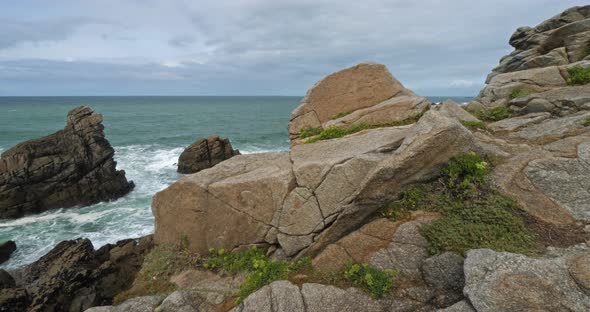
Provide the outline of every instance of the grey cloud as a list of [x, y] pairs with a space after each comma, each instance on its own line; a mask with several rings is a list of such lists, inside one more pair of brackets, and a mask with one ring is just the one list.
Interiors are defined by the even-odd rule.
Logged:
[[190, 46], [196, 42], [196, 39], [192, 36], [183, 35], [181, 36], [176, 36], [168, 41], [168, 43], [172, 46], [181, 48], [185, 48]]
[[[139, 7], [120, 6], [130, 18], [124, 24], [143, 28], [144, 33], [136, 33], [137, 38], [155, 38], [146, 28], [166, 32], [147, 54], [153, 57], [142, 65], [100, 60], [81, 62], [43, 62], [36, 60], [21, 60], [12, 63], [0, 62], [0, 66], [12, 68], [8, 74], [3, 68], [0, 72], [0, 83], [15, 79], [31, 85], [39, 85], [45, 77], [53, 77], [57, 81], [67, 81], [62, 91], [67, 93], [67, 85], [83, 81], [97, 81], [97, 88], [146, 85], [145, 92], [156, 90], [189, 94], [301, 94], [322, 76], [362, 61], [374, 61], [386, 64], [397, 78], [420, 94], [431, 95], [444, 94], [475, 95], [482, 86], [486, 75], [497, 63], [500, 57], [509, 52], [508, 39], [517, 26], [536, 24], [574, 5], [585, 4], [580, 0], [508, 0], [486, 1], [460, 0], [451, 1], [363, 0], [284, 0], [220, 1], [211, 2], [155, 0], [149, 2], [135, 2]], [[16, 40], [60, 40], [69, 35], [68, 30], [56, 26], [56, 32], [20, 31], [23, 36], [9, 35], [0, 29], [0, 47]], [[179, 11], [148, 16], [135, 12], [141, 7], [165, 4], [178, 7]], [[169, 22], [178, 22], [184, 16], [187, 26], [176, 30], [168, 27]], [[165, 61], [181, 63], [180, 67], [166, 67], [158, 64]], [[157, 60], [158, 49], [166, 50], [167, 55]], [[127, 82], [115, 86], [106, 80]], [[176, 51], [177, 55], [169, 55], [169, 50]], [[27, 29], [39, 27], [28, 25]]]
[[12, 19], [0, 16], [0, 41], [0, 49], [6, 48], [24, 42], [33, 42], [59, 40], [63, 40], [76, 31], [81, 26], [90, 23], [90, 20], [81, 18], [63, 18], [54, 20], [32, 21], [25, 21]]

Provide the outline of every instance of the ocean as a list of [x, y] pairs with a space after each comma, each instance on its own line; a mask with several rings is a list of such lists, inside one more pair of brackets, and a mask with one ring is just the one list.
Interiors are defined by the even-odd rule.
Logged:
[[[0, 153], [21, 142], [50, 134], [64, 127], [67, 112], [76, 106], [87, 105], [103, 115], [106, 137], [114, 148], [118, 169], [124, 169], [128, 179], [135, 182], [136, 187], [129, 195], [112, 202], [107, 202], [81, 208], [58, 209], [13, 220], [0, 220], [0, 242], [14, 240], [19, 248], [0, 268], [10, 269], [35, 261], [61, 241], [80, 237], [89, 238], [96, 248], [122, 239], [138, 237], [152, 233], [154, 221], [150, 206], [152, 196], [178, 179], [180, 175], [176, 173], [176, 162], [183, 149], [198, 138], [215, 134], [230, 138], [232, 145], [244, 154], [288, 150], [287, 125], [290, 113], [298, 104], [302, 97], [272, 96], [250, 97], [206, 96], [166, 97], [151, 96], [147, 97], [0, 97]], [[427, 97], [434, 102], [440, 102], [448, 98], [463, 103], [470, 101], [472, 97]]]

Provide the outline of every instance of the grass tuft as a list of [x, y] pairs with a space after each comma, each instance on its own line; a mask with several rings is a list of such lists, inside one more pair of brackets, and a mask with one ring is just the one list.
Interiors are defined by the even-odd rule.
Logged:
[[512, 117], [512, 113], [508, 107], [502, 106], [497, 106], [491, 108], [487, 110], [481, 110], [478, 115], [478, 118], [482, 120], [489, 121], [497, 121], [508, 118]]
[[306, 138], [314, 136], [319, 134], [323, 131], [322, 130], [321, 128], [306, 128], [301, 131], [299, 136], [303, 139]]
[[590, 125], [590, 117], [588, 117], [583, 121], [582, 125], [585, 127], [589, 127]]
[[485, 123], [481, 121], [474, 121], [460, 120], [461, 124], [466, 127], [472, 129], [485, 129], [487, 128]]
[[382, 298], [385, 294], [393, 288], [393, 278], [398, 273], [389, 269], [384, 271], [368, 265], [369, 264], [356, 264], [349, 261], [347, 264], [343, 274], [345, 279], [352, 283], [352, 285], [361, 289], [369, 293], [373, 298], [378, 299]]
[[584, 68], [577, 66], [568, 69], [569, 76], [568, 81], [567, 80], [568, 85], [581, 85], [586, 84], [590, 82], [590, 67], [588, 68]]
[[531, 92], [529, 91], [518, 88], [514, 88], [516, 89], [513, 89], [509, 96], [510, 99], [520, 98], [521, 97], [525, 97], [531, 94]]
[[331, 118], [333, 120], [341, 118], [346, 116], [350, 114], [352, 112], [341, 112], [335, 115]]
[[339, 138], [362, 131], [362, 130], [378, 128], [400, 126], [412, 124], [416, 122], [420, 119], [423, 114], [416, 114], [404, 120], [383, 124], [372, 125], [365, 122], [353, 125], [348, 128], [341, 128], [334, 126], [329, 127], [323, 130], [319, 133], [313, 137], [309, 137], [304, 143], [314, 143], [323, 140], [327, 140], [332, 139]]

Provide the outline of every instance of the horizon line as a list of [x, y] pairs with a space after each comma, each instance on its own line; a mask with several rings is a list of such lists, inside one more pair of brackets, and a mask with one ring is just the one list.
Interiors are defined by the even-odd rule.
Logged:
[[[145, 95], [84, 95], [1, 95], [0, 93], [0, 97], [303, 97], [306, 95], [275, 95], [271, 94], [249, 95], [159, 95], [155, 94]], [[421, 95], [419, 96], [430, 97], [475, 97], [478, 95]]]

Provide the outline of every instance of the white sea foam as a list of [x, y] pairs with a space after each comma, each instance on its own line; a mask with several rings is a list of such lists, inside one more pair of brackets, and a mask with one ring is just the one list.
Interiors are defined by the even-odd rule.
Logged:
[[[136, 187], [130, 194], [115, 201], [101, 203], [87, 207], [55, 210], [14, 220], [0, 221], [0, 241], [10, 239], [16, 241], [18, 248], [9, 261], [0, 266], [4, 268], [14, 268], [34, 261], [45, 254], [61, 241], [80, 237], [89, 238], [96, 248], [123, 239], [143, 236], [153, 232], [153, 217], [150, 206], [153, 195], [176, 181], [180, 176], [176, 171], [176, 163], [183, 148], [179, 146], [138, 145], [115, 146], [116, 154], [117, 168], [125, 170], [127, 178], [134, 181]], [[253, 145], [240, 150], [244, 154], [286, 151], [284, 149]]]
[[117, 165], [117, 169], [125, 169], [128, 180], [134, 180], [136, 187], [130, 194], [115, 201], [101, 203], [86, 207], [54, 210], [14, 220], [0, 221], [0, 240], [13, 239], [17, 244], [18, 248], [9, 261], [3, 264], [3, 268], [14, 268], [34, 261], [47, 252], [61, 241], [81, 237], [88, 238], [92, 241], [95, 248], [123, 239], [143, 236], [153, 232], [153, 217], [150, 206], [153, 194], [163, 189], [178, 179], [175, 163], [182, 151], [182, 147], [171, 147], [148, 145], [133, 145], [119, 147], [115, 146]]

